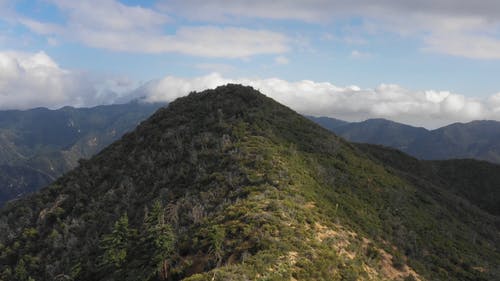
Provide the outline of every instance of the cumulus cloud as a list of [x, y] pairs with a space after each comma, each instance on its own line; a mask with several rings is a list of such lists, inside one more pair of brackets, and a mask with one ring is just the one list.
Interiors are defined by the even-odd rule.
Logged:
[[43, 52], [33, 53], [9, 52], [0, 52], [0, 109], [23, 109], [42, 106], [53, 108], [69, 105], [78, 106], [88, 106], [114, 102], [122, 93], [130, 91], [135, 84], [124, 79], [95, 78], [87, 74], [63, 69], [51, 58]]
[[48, 23], [26, 18], [22, 18], [18, 21], [35, 33], [51, 36], [58, 36], [62, 38], [81, 42], [91, 47], [120, 51], [143, 53], [162, 53], [173, 52], [196, 56], [232, 58], [244, 58], [260, 54], [279, 54], [288, 51], [288, 38], [280, 33], [264, 30], [257, 30], [246, 28], [206, 26], [198, 26], [180, 27], [172, 34], [166, 34], [164, 30], [170, 19], [166, 14], [150, 9], [137, 6], [129, 6], [114, 0], [95, 0], [85, 1], [51, 0], [67, 17], [67, 22], [63, 24]]
[[226, 78], [219, 74], [214, 73], [209, 75], [193, 78], [182, 78], [171, 76], [149, 82], [144, 85], [135, 92], [134, 96], [143, 96], [148, 101], [154, 102], [163, 101], [171, 101], [192, 91], [200, 91], [208, 88], [212, 88], [229, 83], [238, 83], [252, 86], [267, 95], [301, 113], [318, 116], [328, 116], [351, 121], [359, 121], [371, 118], [385, 118], [408, 124], [430, 128], [434, 128], [458, 121], [463, 122], [480, 119], [491, 119], [500, 120], [500, 93], [485, 99], [477, 99], [446, 91], [413, 91], [395, 84], [382, 84], [372, 89], [362, 89], [356, 86], [350, 86], [340, 87], [327, 82], [316, 82], [308, 80], [293, 82], [275, 78], [263, 79], [250, 79], [246, 78], [236, 79]]
[[358, 121], [370, 118], [385, 118], [408, 124], [433, 128], [459, 121], [463, 122], [480, 119], [489, 119], [500, 120], [500, 93], [481, 99], [468, 97], [447, 91], [437, 91], [433, 90], [415, 91], [393, 84], [382, 84], [374, 88], [363, 89], [357, 86], [337, 86], [331, 83], [306, 80], [292, 82], [276, 78], [228, 78], [217, 73], [191, 78], [185, 78], [170, 76], [148, 82], [137, 88], [136, 81], [121, 77], [101, 77], [62, 68], [51, 58], [43, 52], [34, 53], [0, 52], [0, 109], [23, 109], [42, 106], [55, 108], [67, 105], [82, 106], [126, 102], [132, 99], [140, 98], [147, 102], [168, 102], [194, 91], [200, 91], [229, 83], [250, 85], [276, 100], [303, 114], [334, 117], [350, 121]]

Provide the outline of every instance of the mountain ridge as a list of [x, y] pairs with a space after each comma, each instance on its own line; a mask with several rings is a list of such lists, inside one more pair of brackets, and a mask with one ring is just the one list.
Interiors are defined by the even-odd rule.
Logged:
[[134, 128], [138, 122], [146, 118], [162, 104], [140, 104], [135, 101], [127, 104], [117, 105], [107, 105], [88, 108], [77, 108], [66, 106], [56, 110], [44, 108], [37, 108], [29, 110], [14, 110], [0, 111], [0, 206], [6, 201], [34, 191], [50, 183], [63, 173], [76, 166], [78, 159], [91, 156], [126, 132]]
[[[484, 160], [495, 163], [500, 163], [500, 122], [492, 120], [477, 120], [466, 123], [455, 123], [439, 128], [431, 130], [420, 127], [416, 127], [384, 119], [369, 119], [365, 121], [339, 124], [339, 119], [334, 119], [328, 122], [328, 117], [320, 117], [321, 120], [316, 117], [307, 117], [322, 125], [326, 128], [350, 141], [383, 145], [395, 148], [405, 152], [420, 159], [429, 160], [439, 160], [469, 158]], [[335, 125], [331, 126], [330, 123]]]
[[6, 205], [0, 212], [0, 264], [7, 265], [0, 274], [2, 280], [52, 280], [56, 277], [74, 280], [407, 280], [491, 280], [499, 274], [495, 264], [500, 262], [498, 220], [477, 208], [459, 204], [460, 198], [451, 196], [436, 182], [412, 181], [370, 159], [369, 154], [249, 87], [227, 85], [180, 98], [158, 111], [132, 131], [39, 192]]

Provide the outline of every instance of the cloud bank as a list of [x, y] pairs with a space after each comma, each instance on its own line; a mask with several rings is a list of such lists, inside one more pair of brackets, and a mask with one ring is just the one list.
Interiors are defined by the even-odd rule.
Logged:
[[125, 79], [117, 79], [95, 78], [87, 74], [63, 69], [51, 58], [43, 52], [33, 53], [9, 52], [0, 52], [0, 109], [24, 109], [36, 107], [45, 107], [54, 108], [67, 105], [80, 106], [89, 106], [112, 102], [120, 96], [119, 94], [131, 90], [132, 82]]
[[370, 118], [385, 118], [408, 124], [433, 128], [456, 122], [465, 122], [480, 119], [500, 120], [500, 93], [481, 99], [468, 97], [447, 91], [424, 90], [416, 91], [392, 84], [382, 84], [374, 88], [365, 89], [355, 86], [337, 86], [331, 83], [306, 80], [292, 82], [276, 78], [229, 78], [217, 73], [191, 78], [185, 78], [170, 76], [148, 82], [137, 88], [137, 84], [127, 79], [114, 77], [96, 78], [87, 74], [61, 68], [55, 61], [43, 52], [34, 53], [0, 52], [0, 109], [23, 109], [41, 106], [55, 108], [67, 105], [78, 106], [88, 106], [124, 102], [140, 97], [147, 102], [168, 102], [185, 95], [192, 91], [200, 91], [229, 83], [235, 83], [253, 86], [261, 92], [303, 114], [334, 117], [350, 121], [358, 121]]
[[328, 116], [350, 121], [359, 121], [371, 118], [384, 118], [412, 125], [434, 128], [456, 122], [466, 122], [481, 119], [487, 119], [500, 120], [500, 93], [485, 99], [470, 98], [465, 96], [447, 91], [437, 91], [433, 90], [421, 91], [413, 91], [394, 84], [382, 84], [372, 89], [362, 89], [356, 86], [339, 87], [327, 82], [316, 82], [308, 80], [293, 82], [275, 78], [263, 79], [252, 79], [248, 78], [234, 79], [226, 78], [216, 73], [194, 78], [183, 78], [168, 76], [158, 80], [151, 81], [135, 91], [134, 96], [143, 96], [148, 101], [154, 102], [163, 101], [171, 101], [192, 91], [200, 91], [208, 88], [212, 88], [229, 83], [235, 83], [249, 85], [259, 90], [266, 95], [282, 103], [303, 114], [318, 116]]

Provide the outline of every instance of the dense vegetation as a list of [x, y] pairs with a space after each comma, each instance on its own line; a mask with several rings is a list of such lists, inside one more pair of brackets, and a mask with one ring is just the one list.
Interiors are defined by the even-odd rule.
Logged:
[[475, 121], [465, 124], [457, 123], [433, 130], [429, 130], [406, 125], [383, 119], [371, 119], [361, 122], [355, 122], [351, 123], [332, 118], [322, 117], [308, 117], [317, 123], [350, 141], [364, 143], [376, 144], [388, 146], [403, 151], [420, 159], [437, 160], [464, 158], [470, 158], [482, 160], [500, 164], [500, 122], [494, 121]]
[[0, 280], [471, 280], [495, 280], [500, 274], [498, 266], [500, 262], [498, 218], [490, 215], [448, 192], [440, 183], [409, 176], [413, 170], [396, 170], [361, 148], [351, 145], [303, 117], [248, 87], [229, 85], [180, 98], [161, 110], [124, 137], [38, 193], [7, 204], [0, 213]]
[[442, 160], [436, 161], [420, 161], [414, 158], [394, 149], [376, 145], [364, 144], [356, 144], [356, 146], [365, 151], [372, 157], [381, 162], [382, 164], [400, 172], [401, 175], [410, 178], [415, 178], [420, 181], [425, 180], [437, 185], [488, 212], [496, 216], [500, 216], [500, 165], [487, 162], [469, 159]]
[[452, 191], [467, 199], [481, 208], [495, 215], [500, 216], [500, 165], [493, 164], [483, 161], [477, 161], [469, 159], [463, 159], [459, 160], [433, 161], [428, 162], [435, 173], [439, 176], [442, 181], [444, 186], [448, 187]]
[[78, 159], [89, 157], [119, 138], [126, 132], [132, 130], [140, 122], [152, 114], [162, 104], [147, 104], [132, 102], [127, 104], [100, 106], [92, 108], [78, 108], [66, 107], [56, 110], [41, 108], [23, 111], [16, 110], [0, 111], [0, 207], [8, 200], [37, 190], [53, 181], [65, 172], [77, 166]]

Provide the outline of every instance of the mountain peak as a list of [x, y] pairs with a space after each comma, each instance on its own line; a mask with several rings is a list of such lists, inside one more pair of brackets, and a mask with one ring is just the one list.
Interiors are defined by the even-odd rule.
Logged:
[[175, 110], [184, 110], [188, 108], [198, 107], [202, 110], [211, 109], [223, 109], [226, 114], [234, 115], [243, 112], [259, 110], [263, 105], [267, 104], [268, 106], [272, 105], [281, 107], [283, 106], [251, 87], [238, 84], [228, 84], [214, 89], [205, 90], [200, 92], [191, 92], [188, 96], [179, 98], [171, 104], [171, 108], [175, 108]]
[[[447, 197], [435, 190], [424, 192], [427, 187], [373, 161], [363, 152], [300, 115], [251, 88], [232, 84], [214, 89], [192, 93], [161, 109], [136, 129], [37, 194], [10, 204], [0, 212], [0, 263], [7, 268], [0, 273], [0, 280], [27, 280], [35, 276], [42, 280], [52, 280], [60, 276], [73, 280], [390, 280], [473, 280], [479, 274], [486, 279], [496, 274], [497, 251], [490, 237], [496, 237], [492, 219], [465, 205], [458, 209], [448, 209], [459, 205], [447, 201], [440, 204], [434, 203]], [[447, 255], [450, 244], [463, 248], [459, 263], [452, 260], [456, 255]], [[460, 235], [448, 235], [450, 230], [460, 229]], [[459, 217], [472, 218], [469, 223], [460, 222]], [[468, 247], [471, 236], [478, 241]], [[451, 217], [445, 224], [439, 220], [444, 217]]]
[[250, 86], [246, 86], [239, 84], [228, 84], [220, 86], [213, 89], [208, 89], [203, 91], [197, 92], [192, 92], [188, 95], [184, 97], [179, 98], [172, 103], [178, 103], [191, 102], [194, 100], [201, 100], [215, 102], [219, 102], [226, 99], [231, 100], [233, 102], [237, 101], [251, 105], [255, 102], [262, 102], [272, 100]]

